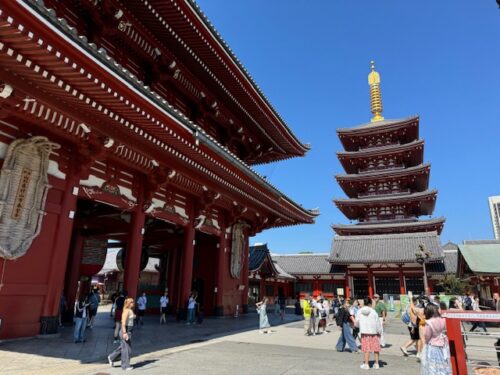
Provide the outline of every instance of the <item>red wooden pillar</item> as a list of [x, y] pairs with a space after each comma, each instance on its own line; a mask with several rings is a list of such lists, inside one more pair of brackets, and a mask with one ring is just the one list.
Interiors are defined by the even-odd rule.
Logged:
[[169, 256], [168, 280], [167, 284], [168, 288], [170, 303], [172, 311], [174, 311], [177, 307], [177, 296], [179, 292], [175, 287], [175, 282], [177, 278], [178, 262], [178, 248], [176, 247], [170, 251]]
[[221, 231], [219, 240], [217, 264], [216, 285], [217, 290], [216, 295], [216, 305], [214, 310], [215, 316], [224, 316], [224, 303], [223, 299], [224, 293], [224, 277], [226, 274], [227, 269], [226, 248], [226, 235], [225, 226], [220, 223]]
[[186, 304], [192, 290], [193, 268], [195, 233], [195, 229], [193, 225], [193, 215], [190, 213], [190, 223], [185, 228], [184, 237], [184, 241], [181, 266], [182, 268], [180, 290], [178, 302], [178, 309], [183, 317], [186, 311]]
[[462, 335], [461, 328], [460, 320], [455, 318], [447, 318], [446, 321], [448, 339], [449, 339], [450, 354], [450, 358], [453, 372], [454, 375], [460, 375], [468, 373], [466, 360], [464, 343]]
[[373, 274], [370, 266], [368, 266], [368, 293], [370, 298], [373, 298], [374, 292], [373, 278]]
[[405, 286], [404, 282], [404, 278], [402, 266], [400, 264], [399, 269], [399, 276], [400, 290], [400, 294], [402, 294], [402, 295], [406, 294]]
[[40, 319], [41, 324], [40, 331], [41, 335], [48, 334], [55, 334], [58, 330], [58, 316], [61, 293], [63, 288], [73, 226], [73, 219], [77, 205], [77, 188], [79, 184], [79, 179], [74, 169], [69, 169], [67, 176], [67, 180], [66, 189], [62, 201], [58, 225], [55, 235], [56, 240], [54, 249], [51, 255], [52, 261], [50, 269], [46, 295]]
[[68, 274], [66, 280], [65, 288], [65, 292], [67, 303], [67, 307], [72, 313], [75, 302], [77, 296], [78, 282], [80, 278], [80, 269], [81, 261], [83, 250], [83, 244], [84, 238], [78, 230], [75, 234], [73, 242], [73, 246], [72, 257], [68, 263]]
[[313, 296], [316, 297], [321, 293], [320, 287], [320, 283], [317, 277], [315, 277], [313, 283]]
[[249, 239], [248, 234], [245, 233], [244, 257], [244, 261], [241, 273], [241, 280], [244, 287], [242, 295], [242, 309], [243, 313], [248, 313], [248, 302], [249, 280]]
[[346, 273], [345, 282], [345, 298], [351, 298], [350, 281], [350, 277], [351, 277], [349, 273]]
[[139, 284], [140, 267], [142, 251], [143, 234], [145, 218], [145, 214], [142, 209], [142, 200], [139, 200], [136, 209], [132, 212], [132, 216], [126, 250], [124, 270], [124, 289], [128, 292], [128, 296], [135, 299], [137, 296], [137, 291]]

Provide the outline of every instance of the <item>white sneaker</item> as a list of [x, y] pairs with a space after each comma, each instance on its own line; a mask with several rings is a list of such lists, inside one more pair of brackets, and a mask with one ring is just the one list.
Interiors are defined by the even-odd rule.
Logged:
[[108, 354], [107, 360], [108, 358], [108, 362], [111, 367], [113, 367], [113, 361], [112, 361], [110, 356]]
[[133, 370], [133, 367], [128, 367], [124, 369], [128, 371]]
[[368, 364], [363, 363], [360, 367], [361, 369], [365, 370], [369, 370], [370, 368]]
[[379, 369], [380, 367], [378, 363], [376, 363], [373, 365], [373, 369]]
[[401, 352], [405, 355], [403, 356], [408, 356], [409, 354], [407, 351], [404, 347], [400, 347]]

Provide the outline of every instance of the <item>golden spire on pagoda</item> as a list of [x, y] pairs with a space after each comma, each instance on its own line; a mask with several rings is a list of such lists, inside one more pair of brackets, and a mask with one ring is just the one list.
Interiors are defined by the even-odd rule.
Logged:
[[384, 117], [381, 115], [383, 110], [382, 100], [381, 96], [380, 83], [381, 82], [379, 73], [375, 69], [375, 62], [371, 60], [371, 71], [368, 76], [368, 81], [370, 88], [371, 111], [374, 116], [372, 117], [371, 122], [375, 122], [384, 120]]

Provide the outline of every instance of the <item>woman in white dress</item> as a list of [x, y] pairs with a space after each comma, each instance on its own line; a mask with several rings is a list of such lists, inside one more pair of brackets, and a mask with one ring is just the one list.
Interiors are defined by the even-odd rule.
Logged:
[[270, 327], [269, 321], [267, 315], [267, 306], [268, 298], [264, 297], [262, 301], [257, 303], [256, 305], [258, 314], [259, 314], [259, 329], [260, 333], [266, 333], [270, 332], [270, 331], [266, 329]]

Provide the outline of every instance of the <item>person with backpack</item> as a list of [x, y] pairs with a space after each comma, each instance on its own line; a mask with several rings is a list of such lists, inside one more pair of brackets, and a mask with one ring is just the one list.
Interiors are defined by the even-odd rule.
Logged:
[[89, 305], [89, 309], [88, 322], [87, 326], [92, 329], [95, 321], [95, 319], [97, 312], [98, 307], [101, 301], [100, 295], [99, 294], [99, 290], [96, 285], [96, 287], [94, 287], [88, 298]]
[[342, 305], [337, 314], [336, 318], [336, 322], [337, 326], [341, 329], [341, 334], [337, 342], [336, 347], [337, 352], [343, 352], [347, 343], [352, 353], [358, 353], [358, 348], [355, 340], [352, 334], [352, 326], [355, 321], [353, 317], [350, 312], [349, 300], [345, 299]]
[[446, 326], [445, 319], [440, 316], [438, 307], [432, 304], [428, 304], [425, 308], [425, 317], [426, 321], [424, 331], [424, 337], [426, 345], [421, 358], [421, 375], [451, 375], [452, 373], [448, 341], [446, 334]]
[[402, 346], [400, 348], [401, 352], [406, 356], [410, 355], [406, 350], [414, 344], [416, 348], [417, 354], [420, 352], [419, 348], [419, 344], [420, 338], [418, 325], [419, 321], [418, 313], [421, 311], [417, 311], [416, 308], [411, 311], [413, 305], [415, 307], [418, 301], [417, 297], [411, 297], [411, 301], [406, 310], [403, 314], [401, 318], [404, 324], [406, 324], [410, 335], [410, 340]]

